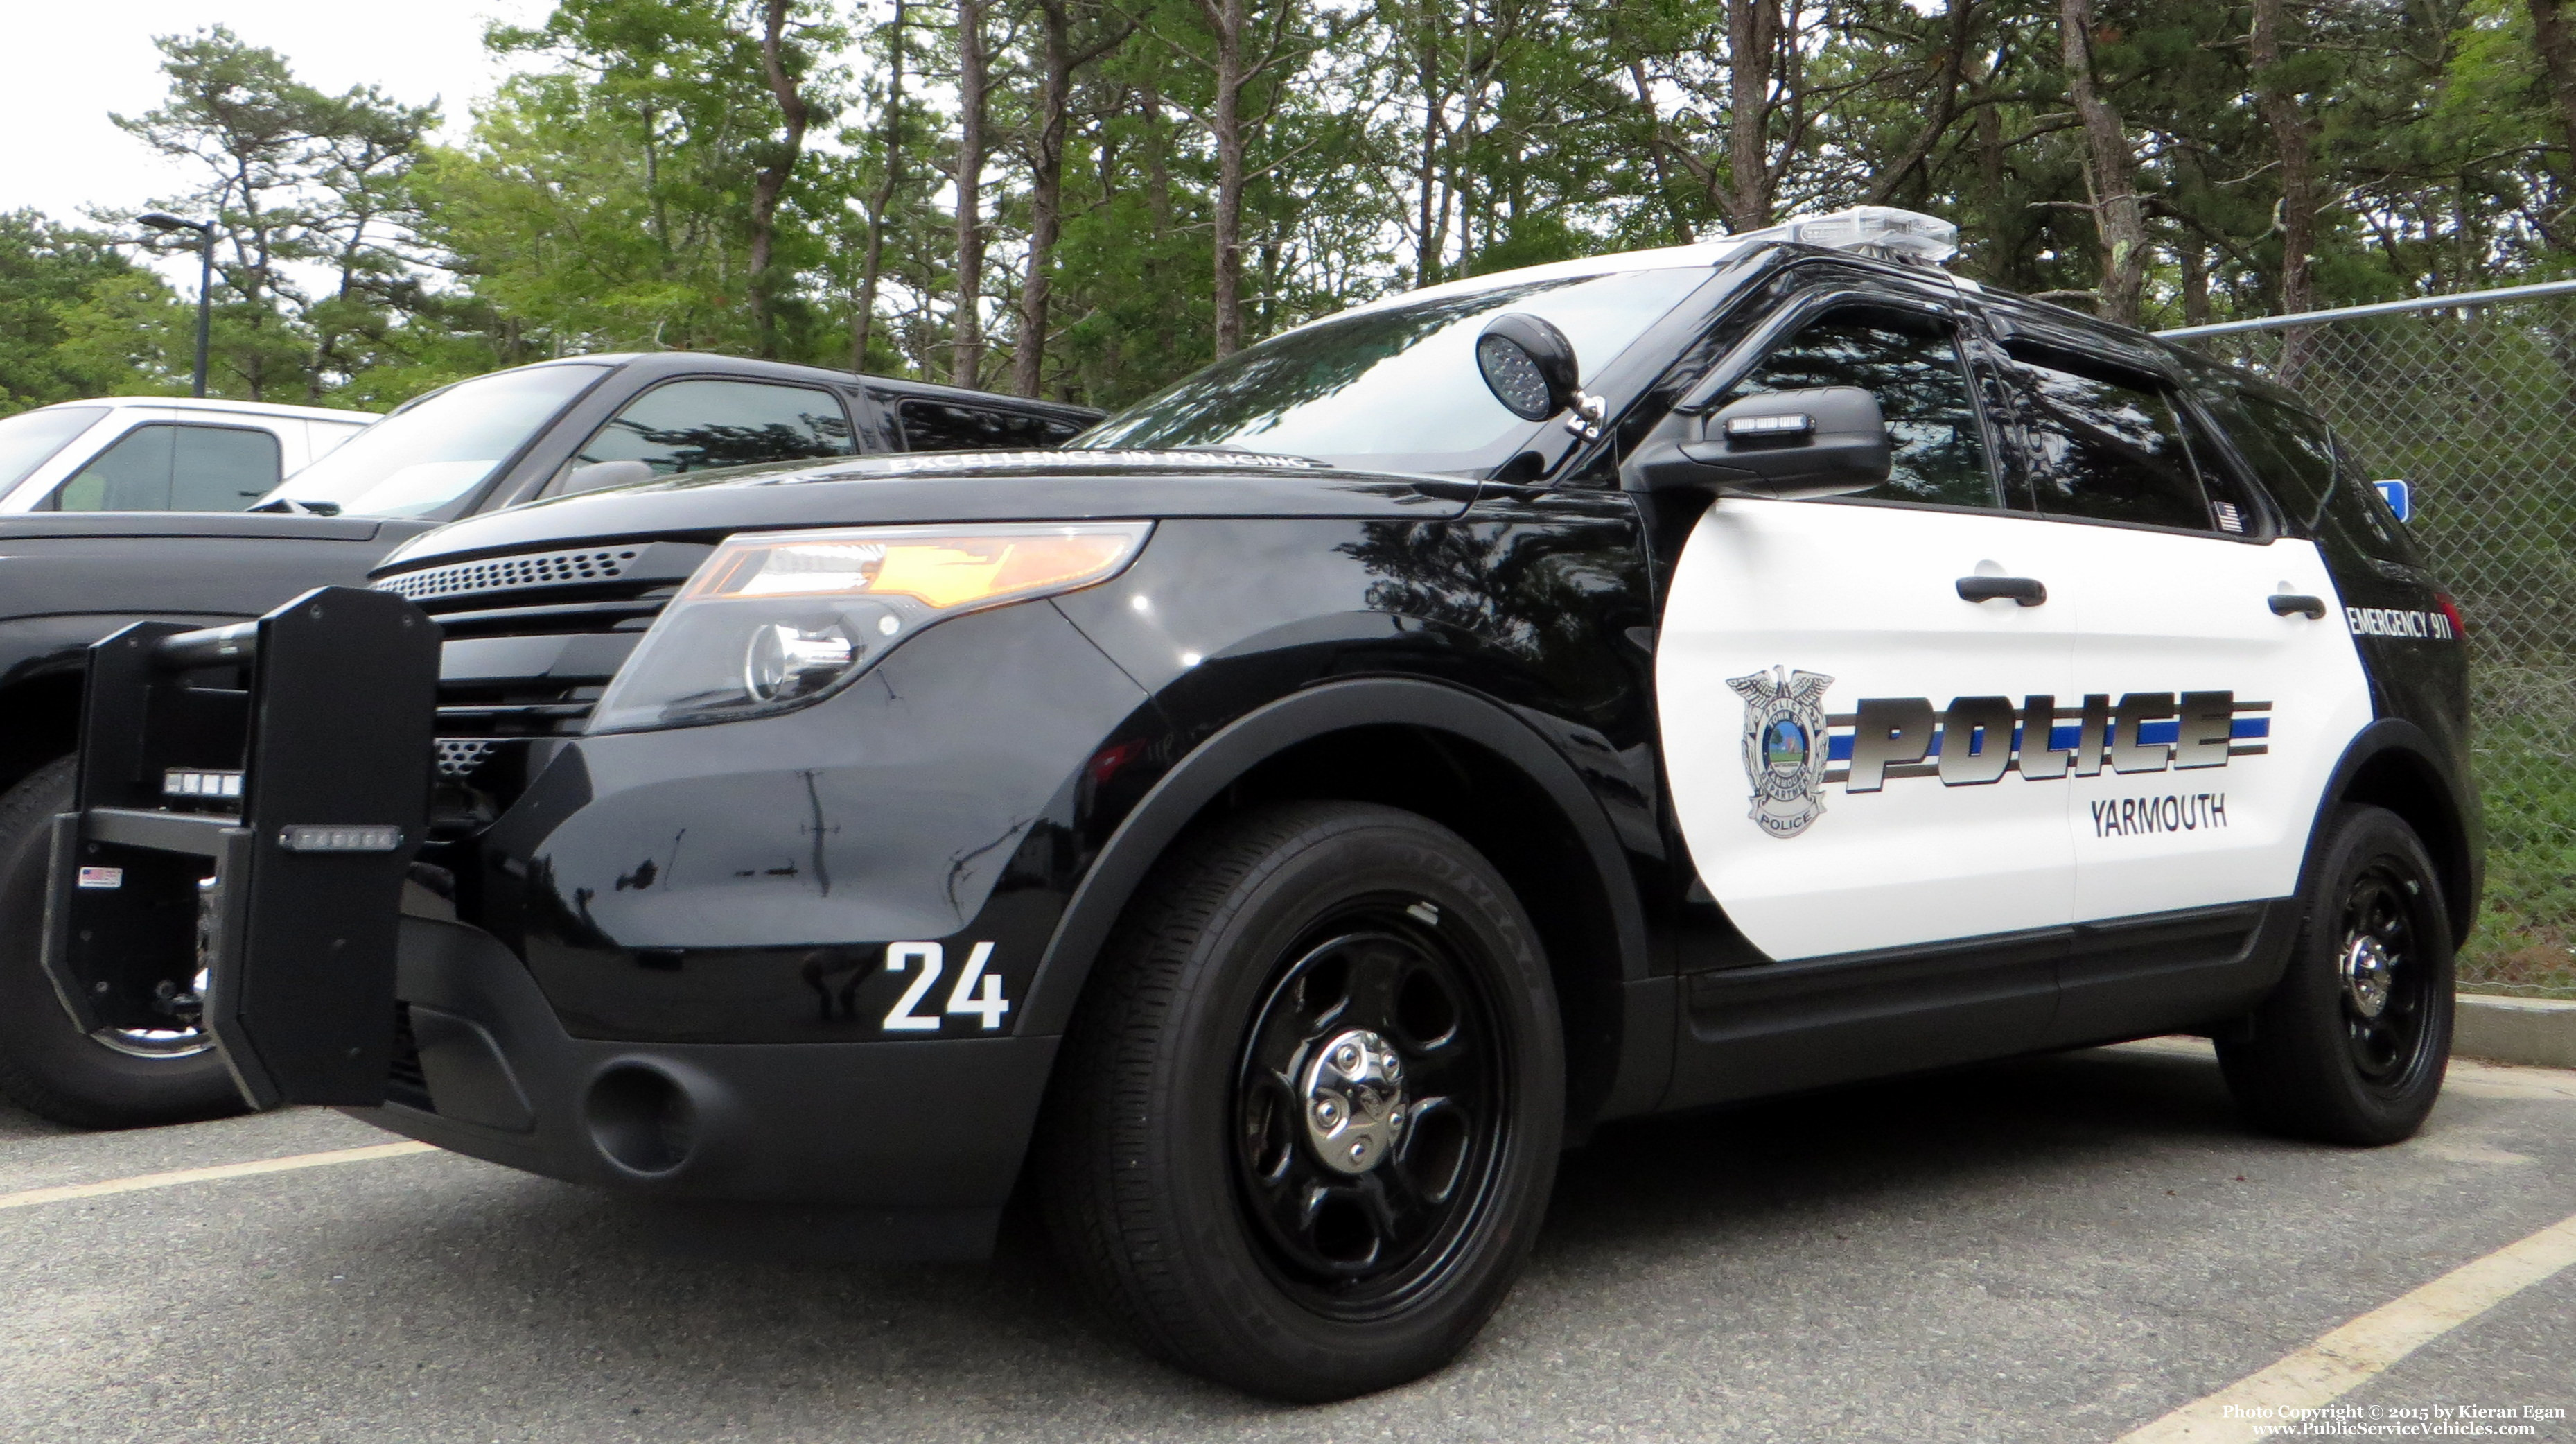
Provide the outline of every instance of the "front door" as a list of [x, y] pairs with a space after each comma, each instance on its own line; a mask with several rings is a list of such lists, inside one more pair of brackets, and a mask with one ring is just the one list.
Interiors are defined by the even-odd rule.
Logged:
[[1890, 483], [1862, 498], [1791, 501], [1722, 499], [1704, 513], [1675, 564], [1657, 644], [1657, 685], [1664, 756], [1680, 827], [1701, 881], [1745, 938], [1776, 960], [1813, 959], [2062, 926], [2072, 917], [2074, 876], [2063, 789], [2045, 778], [2066, 758], [2047, 741], [2070, 676], [2073, 615], [2057, 596], [1968, 600], [1985, 583], [2065, 574], [2047, 547], [2062, 527], [2000, 506], [1990, 451], [1948, 318], [1872, 307], [1828, 309], [1753, 369], [1731, 392], [1859, 385], [1876, 395], [1896, 443]]

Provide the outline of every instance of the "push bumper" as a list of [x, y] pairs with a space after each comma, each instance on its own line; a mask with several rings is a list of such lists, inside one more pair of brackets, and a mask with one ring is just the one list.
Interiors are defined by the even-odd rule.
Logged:
[[408, 1034], [396, 1043], [393, 1095], [384, 1106], [346, 1110], [385, 1129], [495, 1163], [568, 1181], [679, 1198], [830, 1205], [880, 1212], [905, 1253], [951, 1256], [983, 1252], [1012, 1188], [1043, 1097], [1056, 1037], [997, 1037], [837, 1043], [635, 1044], [570, 1037], [519, 959], [491, 935], [461, 923], [405, 915], [399, 935], [396, 988]]

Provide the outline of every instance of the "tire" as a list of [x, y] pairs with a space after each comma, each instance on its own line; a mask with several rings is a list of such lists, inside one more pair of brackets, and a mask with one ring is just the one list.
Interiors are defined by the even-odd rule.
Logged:
[[2451, 929], [2437, 874], [2418, 836], [2398, 815], [2378, 807], [2350, 807], [2337, 816], [2284, 976], [2253, 1014], [2250, 1036], [2217, 1044], [2224, 1076], [2241, 1109], [2261, 1127], [2285, 1136], [2355, 1146], [2383, 1146], [2416, 1133], [2438, 1098], [2447, 1066], [2455, 1008], [2455, 968]]
[[1564, 1060], [1553, 988], [1533, 928], [1498, 873], [1459, 836], [1417, 815], [1362, 803], [1299, 803], [1257, 810], [1182, 838], [1143, 886], [1099, 959], [1056, 1069], [1037, 1158], [1041, 1204], [1059, 1255], [1093, 1304], [1168, 1362], [1251, 1393], [1300, 1403], [1339, 1399], [1403, 1383], [1441, 1367], [1465, 1347], [1511, 1288], [1544, 1214], [1563, 1130]]
[[118, 1128], [196, 1120], [242, 1112], [245, 1106], [220, 1059], [209, 1047], [190, 1052], [124, 1052], [83, 1033], [62, 1006], [40, 960], [51, 819], [74, 806], [73, 758], [62, 758], [39, 768], [0, 798], [0, 1092], [28, 1111], [77, 1128]]

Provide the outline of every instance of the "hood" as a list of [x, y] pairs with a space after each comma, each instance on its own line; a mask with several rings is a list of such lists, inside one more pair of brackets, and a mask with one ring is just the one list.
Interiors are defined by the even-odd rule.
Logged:
[[1320, 517], [1440, 519], [1461, 514], [1478, 493], [1478, 483], [1459, 479], [1346, 471], [1302, 458], [1232, 452], [1099, 451], [921, 453], [724, 470], [559, 498], [454, 522], [400, 547], [385, 563], [387, 569], [442, 558], [636, 537], [714, 540], [737, 531], [876, 524], [1214, 517]]
[[329, 541], [367, 541], [376, 539], [387, 524], [381, 518], [230, 512], [33, 512], [0, 516], [0, 546], [31, 538], [143, 538], [150, 537], [242, 539], [277, 538]]
[[46, 513], [0, 516], [0, 625], [19, 618], [83, 615], [220, 617], [257, 616], [316, 585], [362, 585], [369, 570], [394, 543], [427, 529], [427, 523], [392, 519], [225, 513]]

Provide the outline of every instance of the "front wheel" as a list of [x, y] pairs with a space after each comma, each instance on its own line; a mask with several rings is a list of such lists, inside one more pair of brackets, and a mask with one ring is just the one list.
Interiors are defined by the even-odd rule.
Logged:
[[[59, 1000], [41, 961], [50, 821], [74, 805], [73, 758], [63, 758], [39, 768], [0, 798], [0, 1093], [33, 1113], [79, 1128], [116, 1128], [194, 1120], [240, 1112], [245, 1106], [194, 1009], [199, 988], [174, 976], [159, 1008], [141, 1007], [118, 1025], [85, 1035]], [[187, 971], [191, 958], [171, 959], [169, 972]]]
[[2452, 934], [2437, 875], [2419, 838], [2405, 821], [2383, 808], [2361, 806], [2344, 809], [2319, 863], [2307, 917], [2281, 981], [2255, 1012], [2249, 1037], [2217, 1044], [2224, 1076], [2241, 1107], [2261, 1126], [2291, 1136], [2366, 1147], [2399, 1142], [2417, 1132], [2438, 1098], [2448, 1060], [2456, 1004]]
[[1443, 1365], [1465, 1346], [1509, 1290], [1543, 1215], [1563, 1125], [1563, 1048], [1548, 970], [1528, 920], [1497, 873], [1459, 836], [1417, 815], [1361, 803], [1304, 803], [1259, 810], [1184, 838], [1144, 887], [1101, 958], [1060, 1062], [1043, 1129], [1040, 1185], [1057, 1248], [1095, 1303], [1167, 1360], [1247, 1391], [1298, 1402], [1337, 1399], [1402, 1383]]

